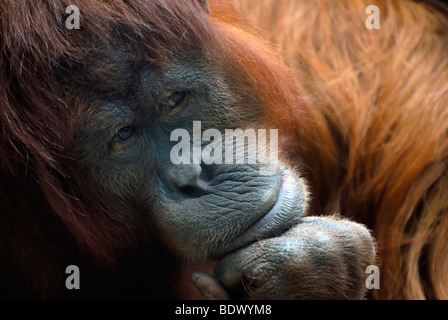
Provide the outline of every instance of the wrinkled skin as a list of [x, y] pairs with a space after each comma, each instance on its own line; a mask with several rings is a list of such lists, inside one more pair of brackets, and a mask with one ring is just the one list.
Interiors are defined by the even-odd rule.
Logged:
[[[224, 257], [219, 261], [213, 277], [205, 273], [195, 273], [194, 280], [204, 299], [223, 299], [248, 297], [254, 299], [363, 299], [365, 292], [365, 272], [358, 266], [371, 264], [370, 259], [374, 254], [369, 233], [362, 227], [352, 222], [328, 218], [307, 217], [300, 220], [299, 224], [278, 237], [259, 241]], [[344, 247], [348, 242], [357, 244], [351, 247]], [[345, 239], [340, 238], [341, 233], [346, 235]], [[334, 273], [328, 271], [333, 269]]]
[[[89, 106], [79, 111], [82, 116], [70, 149], [75, 160], [74, 170], [87, 190], [99, 190], [108, 195], [108, 202], [121, 208], [137, 221], [149, 216], [162, 232], [166, 242], [181, 255], [201, 261], [218, 259], [214, 276], [196, 272], [193, 279], [204, 299], [242, 298], [282, 299], [287, 298], [364, 298], [365, 267], [373, 263], [375, 253], [372, 239], [368, 231], [360, 225], [335, 218], [304, 218], [308, 199], [308, 192], [304, 181], [281, 162], [273, 175], [260, 175], [260, 164], [173, 164], [169, 153], [178, 141], [170, 141], [170, 135], [176, 128], [184, 128], [192, 135], [192, 121], [201, 121], [202, 132], [208, 129], [256, 128], [256, 123], [263, 119], [263, 114], [254, 92], [242, 92], [216, 61], [205, 61], [199, 53], [185, 53], [175, 56], [165, 68], [156, 68], [141, 61], [134, 61], [124, 47], [117, 49], [116, 43], [112, 48], [107, 46], [84, 65], [62, 76], [62, 81], [70, 83], [70, 95], [80, 91], [82, 99], [89, 102]], [[104, 68], [108, 69], [109, 77], [118, 81], [105, 82], [101, 77]]]

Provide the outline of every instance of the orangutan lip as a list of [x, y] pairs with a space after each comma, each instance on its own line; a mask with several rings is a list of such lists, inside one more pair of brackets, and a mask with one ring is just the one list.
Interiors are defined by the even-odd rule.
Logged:
[[285, 170], [282, 174], [280, 189], [276, 200], [272, 207], [258, 220], [246, 229], [242, 234], [237, 237], [228, 245], [224, 248], [218, 253], [218, 257], [220, 257], [230, 253], [251, 243], [261, 239], [262, 235], [263, 228], [277, 215], [283, 203], [285, 196], [285, 191], [284, 184], [287, 173], [286, 175]]

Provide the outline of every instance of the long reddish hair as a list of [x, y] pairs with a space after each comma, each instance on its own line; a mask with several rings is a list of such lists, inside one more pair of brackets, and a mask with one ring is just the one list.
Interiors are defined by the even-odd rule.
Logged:
[[291, 72], [263, 40], [257, 40], [242, 24], [236, 29], [227, 19], [232, 19], [232, 13], [219, 17], [207, 15], [199, 1], [187, 0], [128, 0], [97, 1], [79, 0], [69, 3], [78, 6], [81, 14], [80, 29], [67, 29], [64, 22], [67, 17], [65, 1], [52, 0], [42, 3], [30, 0], [19, 0], [12, 2], [0, 2], [0, 48], [0, 128], [2, 135], [0, 142], [0, 200], [5, 211], [1, 213], [0, 236], [0, 253], [7, 242], [12, 226], [11, 221], [21, 220], [22, 229], [38, 230], [44, 226], [47, 230], [40, 235], [43, 239], [47, 233], [57, 233], [61, 240], [69, 237], [79, 250], [100, 268], [117, 265], [120, 255], [139, 244], [139, 237], [151, 238], [154, 242], [163, 237], [150, 227], [146, 228], [124, 214], [119, 202], [111, 203], [111, 197], [99, 188], [89, 188], [72, 166], [73, 141], [77, 128], [82, 125], [82, 113], [89, 111], [89, 104], [81, 98], [71, 96], [70, 84], [60, 80], [65, 70], [88, 70], [92, 62], [98, 63], [110, 81], [119, 80], [107, 66], [91, 59], [103, 48], [119, 38], [131, 54], [156, 66], [164, 65], [172, 54], [192, 50], [203, 55], [210, 67], [225, 71], [250, 99], [265, 106], [273, 105], [294, 106], [298, 98]]
[[[296, 131], [298, 144], [296, 154], [304, 162], [314, 199], [314, 214], [339, 212], [369, 226], [377, 237], [381, 268], [381, 288], [371, 293], [377, 298], [414, 299], [431, 298], [448, 299], [448, 100], [448, 17], [443, 7], [436, 8], [428, 4], [408, 1], [333, 1], [260, 0], [234, 3], [234, 8], [253, 20], [263, 31], [265, 37], [281, 48], [289, 65], [296, 70], [297, 84], [303, 87], [313, 104], [309, 113], [315, 124]], [[367, 5], [376, 4], [380, 11], [380, 30], [370, 30], [365, 27]]]

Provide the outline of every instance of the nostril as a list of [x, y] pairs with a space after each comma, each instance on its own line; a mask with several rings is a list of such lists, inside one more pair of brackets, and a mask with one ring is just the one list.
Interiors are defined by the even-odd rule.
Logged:
[[196, 192], [196, 188], [192, 186], [184, 186], [179, 188], [182, 192], [187, 194], [191, 194]]
[[204, 184], [208, 184], [211, 180], [214, 174], [213, 167], [210, 165], [201, 164], [201, 172], [199, 176], [199, 181], [203, 183]]
[[172, 168], [171, 175], [173, 180], [179, 187], [190, 186], [194, 186], [197, 182], [198, 181], [202, 171], [202, 169], [200, 165], [179, 165], [176, 167]]
[[206, 194], [208, 183], [201, 179], [202, 174], [203, 176], [201, 165], [171, 165], [163, 167], [164, 175], [167, 185], [171, 191], [178, 193], [180, 195], [191, 197], [198, 197]]
[[190, 197], [199, 197], [204, 195], [205, 193], [206, 192], [202, 189], [195, 186], [191, 186], [187, 185], [189, 186], [184, 186], [179, 188], [179, 191], [185, 195], [189, 196]]

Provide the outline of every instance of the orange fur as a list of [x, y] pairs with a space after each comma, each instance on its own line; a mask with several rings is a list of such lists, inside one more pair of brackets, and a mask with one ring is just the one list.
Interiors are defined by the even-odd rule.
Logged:
[[[302, 120], [291, 111], [277, 106], [271, 109], [275, 116], [290, 120], [281, 123], [297, 143], [291, 150], [303, 163], [305, 174], [310, 182], [314, 200], [312, 214], [329, 214], [340, 212], [372, 228], [378, 241], [381, 267], [381, 289], [372, 291], [374, 298], [387, 299], [418, 299], [429, 298], [448, 299], [448, 137], [448, 17], [426, 4], [408, 1], [259, 0], [255, 1], [233, 1], [233, 7], [257, 25], [266, 39], [274, 43], [281, 49], [288, 64], [296, 70], [296, 82], [311, 100], [309, 109], [300, 111], [307, 116], [308, 127], [300, 124]], [[379, 5], [381, 16], [380, 30], [368, 30], [365, 26], [366, 15], [365, 8], [371, 4]]]
[[[212, 1], [212, 16], [208, 17], [196, 1], [99, 1], [81, 0], [83, 32], [74, 32], [59, 26], [67, 3], [55, 0], [46, 2], [45, 6], [29, 0], [0, 1], [0, 31], [2, 42], [0, 57], [0, 125], [3, 137], [0, 141], [0, 200], [3, 204], [0, 227], [0, 254], [22, 278], [33, 280], [29, 286], [43, 297], [51, 296], [51, 284], [59, 283], [58, 248], [46, 237], [48, 233], [90, 258], [95, 267], [116, 267], [120, 255], [148, 236], [144, 230], [137, 236], [133, 220], [127, 223], [120, 209], [95, 200], [99, 197], [66, 185], [69, 175], [62, 164], [67, 161], [63, 148], [73, 133], [77, 111], [67, 107], [63, 87], [53, 72], [61, 61], [80, 62], [100, 43], [106, 43], [124, 30], [132, 54], [146, 53], [145, 60], [162, 65], [168, 53], [185, 50], [203, 50], [210, 60], [211, 67], [224, 67], [244, 92], [255, 95], [265, 107], [269, 125], [281, 128], [291, 163], [301, 163], [300, 170], [309, 183], [313, 198], [309, 214], [331, 214], [339, 212], [369, 226], [376, 234], [381, 261], [381, 289], [372, 292], [375, 298], [448, 298], [448, 138], [448, 17], [428, 5], [409, 1], [285, 0], [228, 0], [234, 11], [220, 5], [224, 0]], [[364, 25], [366, 5], [377, 4], [381, 11], [381, 30], [367, 30]], [[245, 20], [253, 20], [267, 40], [261, 40]], [[275, 43], [282, 55], [271, 50], [268, 41]]]

